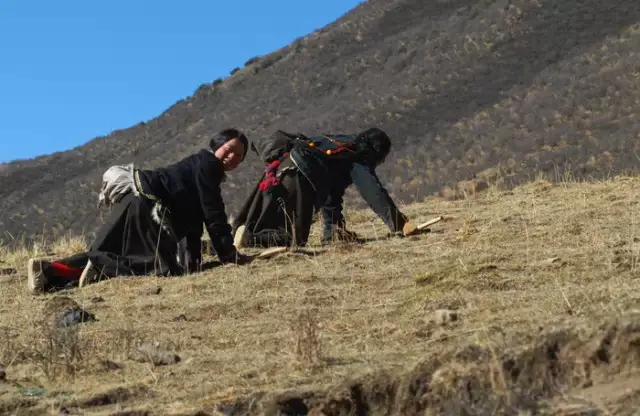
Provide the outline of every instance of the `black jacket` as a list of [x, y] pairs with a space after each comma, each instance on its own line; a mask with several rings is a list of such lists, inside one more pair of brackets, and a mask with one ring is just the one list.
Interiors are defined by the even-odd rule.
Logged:
[[342, 211], [343, 198], [347, 188], [353, 184], [368, 205], [384, 222], [392, 232], [400, 232], [408, 219], [397, 207], [380, 181], [373, 166], [367, 164], [338, 161], [331, 164], [330, 168], [331, 186], [326, 200], [322, 207], [323, 223], [323, 238], [329, 238], [334, 226], [345, 227]]
[[138, 187], [143, 196], [159, 200], [170, 212], [171, 226], [179, 241], [186, 237], [187, 248], [192, 259], [199, 263], [201, 259], [201, 239], [203, 232], [203, 223], [207, 230], [213, 247], [222, 262], [232, 259], [236, 252], [221, 193], [220, 185], [224, 177], [223, 163], [209, 150], [203, 149], [198, 152], [174, 164], [153, 170], [137, 170], [139, 180]]

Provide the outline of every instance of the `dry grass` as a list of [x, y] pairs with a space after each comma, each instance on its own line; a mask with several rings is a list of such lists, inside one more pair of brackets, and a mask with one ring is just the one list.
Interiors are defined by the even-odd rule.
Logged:
[[[365, 211], [349, 213], [351, 227], [366, 237], [381, 239], [358, 246], [336, 246], [314, 249], [314, 254], [290, 254], [243, 267], [227, 266], [183, 278], [116, 279], [57, 296], [32, 297], [25, 292], [24, 259], [34, 251], [0, 252], [5, 263], [21, 261], [20, 275], [2, 277], [0, 311], [0, 357], [10, 382], [0, 384], [0, 408], [6, 412], [56, 413], [63, 407], [86, 414], [109, 414], [132, 409], [148, 410], [151, 414], [194, 414], [198, 409], [211, 414], [247, 410], [254, 398], [254, 412], [268, 412], [268, 403], [276, 403], [281, 409], [302, 406], [335, 415], [367, 409], [370, 414], [508, 414], [544, 405], [561, 415], [590, 406], [605, 414], [638, 402], [637, 372], [628, 372], [640, 363], [638, 319], [628, 325], [614, 321], [640, 305], [640, 242], [639, 218], [640, 179], [622, 177], [605, 182], [552, 184], [542, 180], [503, 193], [494, 188], [471, 199], [448, 201], [437, 198], [404, 209], [417, 223], [442, 214], [450, 220], [432, 226], [432, 232], [407, 239], [383, 239], [387, 231], [373, 213]], [[46, 325], [66, 301], [65, 294], [96, 315], [99, 321], [81, 325], [65, 335]], [[130, 359], [138, 344], [155, 342], [181, 356], [180, 363], [160, 367]], [[441, 326], [433, 321], [437, 309], [457, 310], [459, 319]], [[14, 384], [42, 387], [47, 393], [41, 398], [26, 397]], [[616, 366], [592, 360], [601, 350], [615, 358]], [[594, 341], [607, 346], [593, 350]], [[560, 351], [551, 359], [548, 351]], [[539, 375], [525, 380], [523, 374]]]

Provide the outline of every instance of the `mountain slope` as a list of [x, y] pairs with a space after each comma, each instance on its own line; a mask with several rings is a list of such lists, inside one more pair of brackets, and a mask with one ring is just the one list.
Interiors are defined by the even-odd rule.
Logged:
[[[447, 219], [432, 226], [431, 232], [405, 239], [384, 239], [385, 225], [368, 211], [347, 211], [347, 217], [354, 230], [369, 241], [362, 245], [313, 246], [245, 266], [216, 267], [212, 257], [205, 257], [204, 272], [176, 278], [141, 277], [112, 279], [55, 295], [27, 296], [24, 265], [33, 252], [0, 249], [0, 259], [19, 273], [0, 277], [0, 366], [6, 370], [6, 382], [0, 382], [0, 413], [15, 415], [94, 415], [372, 415], [555, 415], [635, 415], [640, 407], [640, 228], [631, 226], [640, 213], [640, 177], [621, 177], [597, 182], [552, 184], [541, 180], [506, 191], [491, 191], [472, 199], [449, 202], [437, 197], [407, 207], [408, 214], [422, 222], [441, 214]], [[69, 306], [78, 304], [98, 320], [61, 329], [51, 326]], [[77, 243], [63, 241], [47, 248], [61, 256], [77, 251]], [[42, 397], [28, 397], [24, 388], [44, 387]], [[312, 243], [319, 241], [321, 226], [314, 224]], [[150, 355], [167, 366], [147, 363]], [[154, 344], [165, 354], [148, 353]]]
[[[459, 0], [426, 2], [419, 0], [371, 0], [359, 6], [332, 24], [250, 64], [222, 82], [201, 86], [192, 97], [180, 101], [154, 120], [109, 134], [70, 151], [8, 164], [0, 172], [0, 234], [29, 235], [47, 230], [90, 232], [100, 223], [95, 207], [101, 174], [111, 164], [133, 162], [144, 168], [172, 162], [203, 145], [211, 133], [234, 124], [254, 138], [277, 129], [300, 131], [310, 134], [325, 132], [354, 132], [375, 125], [387, 131], [394, 140], [393, 154], [378, 171], [395, 196], [405, 201], [415, 200], [475, 174], [488, 179], [515, 183], [540, 171], [557, 174], [568, 168], [575, 175], [603, 175], [637, 166], [638, 108], [640, 101], [640, 55], [640, 10], [634, 0], [601, 1], [591, 0]], [[259, 172], [257, 159], [253, 159], [231, 176], [225, 192], [231, 214], [239, 205]]]

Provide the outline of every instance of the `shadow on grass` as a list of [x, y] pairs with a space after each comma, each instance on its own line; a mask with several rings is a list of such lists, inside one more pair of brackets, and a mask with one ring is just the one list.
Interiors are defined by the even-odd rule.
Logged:
[[[326, 251], [322, 249], [310, 248], [298, 248], [298, 249], [284, 253], [279, 254], [272, 258], [268, 259], [254, 259], [251, 263], [258, 261], [262, 262], [261, 265], [270, 260], [278, 257], [282, 254], [287, 254], [287, 253], [306, 256], [313, 257], [324, 253]], [[201, 269], [203, 272], [223, 265], [220, 261], [216, 260], [212, 260], [202, 264]]]

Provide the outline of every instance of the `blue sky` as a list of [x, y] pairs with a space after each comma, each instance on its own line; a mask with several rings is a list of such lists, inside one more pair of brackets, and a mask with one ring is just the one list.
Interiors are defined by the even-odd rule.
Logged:
[[192, 94], [200, 85], [228, 75], [230, 70], [254, 56], [268, 53], [335, 20], [361, 2], [357, 0], [296, 1], [292, 0], [238, 0], [234, 1], [198, 0], [127, 0], [92, 1], [66, 0], [58, 1], [0, 0], [0, 163], [68, 150], [99, 136], [154, 118], [178, 100]]

